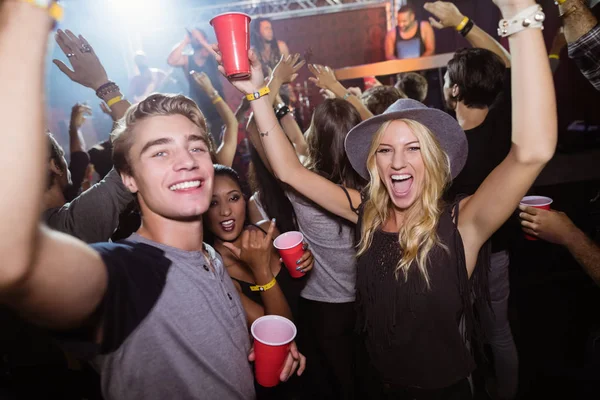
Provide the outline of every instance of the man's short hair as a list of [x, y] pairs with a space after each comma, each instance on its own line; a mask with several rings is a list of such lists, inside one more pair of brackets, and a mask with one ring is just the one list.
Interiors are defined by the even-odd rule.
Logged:
[[375, 115], [382, 114], [387, 108], [400, 99], [406, 98], [406, 96], [396, 88], [391, 86], [376, 86], [365, 91], [360, 98], [364, 105]]
[[133, 137], [132, 132], [138, 122], [145, 119], [155, 116], [181, 115], [186, 117], [194, 124], [199, 127], [206, 139], [206, 143], [210, 151], [211, 157], [214, 155], [213, 143], [207, 132], [206, 121], [201, 111], [193, 100], [183, 95], [163, 94], [152, 94], [139, 103], [131, 106], [127, 111], [125, 115], [119, 122], [117, 128], [111, 133], [111, 141], [113, 145], [113, 161], [115, 169], [120, 173], [132, 175], [133, 173], [129, 157], [129, 152], [133, 144]]
[[458, 50], [448, 64], [448, 75], [451, 85], [456, 84], [459, 89], [459, 93], [455, 100], [462, 101], [467, 107], [476, 108], [483, 108], [491, 106], [494, 102], [499, 93], [503, 90], [506, 67], [505, 63], [499, 56], [488, 50], [479, 48], [469, 48]]
[[408, 12], [414, 15], [415, 13], [414, 9], [412, 6], [408, 5], [403, 5], [405, 6], [400, 7], [398, 11], [398, 14], [402, 13], [406, 13]]
[[395, 85], [396, 88], [405, 94], [408, 98], [416, 100], [420, 102], [424, 101], [427, 95], [428, 89], [428, 83], [425, 77], [419, 73], [413, 72], [409, 72], [407, 73], [401, 73], [397, 75], [397, 81]]

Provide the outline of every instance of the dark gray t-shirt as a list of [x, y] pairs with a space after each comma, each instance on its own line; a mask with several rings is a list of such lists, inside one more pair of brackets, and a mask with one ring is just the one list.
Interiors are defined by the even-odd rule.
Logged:
[[76, 237], [87, 243], [105, 242], [109, 240], [119, 223], [119, 216], [135, 198], [123, 184], [120, 176], [113, 168], [103, 180], [61, 207], [48, 209], [43, 212], [42, 220], [51, 228]]
[[300, 296], [310, 300], [331, 303], [343, 303], [355, 301], [356, 269], [356, 251], [354, 247], [354, 225], [329, 213], [304, 197], [292, 191], [285, 191], [294, 209], [298, 226], [315, 258], [313, 269], [309, 273], [308, 280]]
[[103, 396], [106, 400], [121, 399], [131, 400], [198, 399], [255, 399], [252, 370], [247, 358], [250, 346], [246, 317], [237, 293], [219, 255], [209, 245], [205, 247], [211, 261], [201, 252], [188, 252], [153, 242], [133, 233], [127, 240], [117, 243], [93, 244], [94, 249], [100, 253], [107, 268], [109, 278], [107, 291], [101, 309], [103, 337], [100, 356], [96, 357], [95, 364], [100, 370]]

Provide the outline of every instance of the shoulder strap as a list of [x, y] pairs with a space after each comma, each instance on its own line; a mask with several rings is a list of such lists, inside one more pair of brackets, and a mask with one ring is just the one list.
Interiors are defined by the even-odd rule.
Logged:
[[[338, 185], [344, 192], [348, 200], [349, 204], [351, 210], [358, 215], [359, 213], [360, 205], [360, 203], [358, 207], [354, 207], [352, 203], [352, 201], [348, 191], [344, 186], [340, 185]], [[362, 193], [361, 196], [362, 198]]]

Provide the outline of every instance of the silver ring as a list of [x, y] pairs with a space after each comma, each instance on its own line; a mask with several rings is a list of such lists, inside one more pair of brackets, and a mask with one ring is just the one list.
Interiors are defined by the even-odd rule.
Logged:
[[92, 52], [92, 50], [91, 46], [87, 45], [88, 44], [83, 44], [80, 49], [81, 52], [84, 53], [88, 53]]
[[72, 57], [76, 55], [73, 53], [68, 53], [65, 55], [69, 58], [70, 58]]

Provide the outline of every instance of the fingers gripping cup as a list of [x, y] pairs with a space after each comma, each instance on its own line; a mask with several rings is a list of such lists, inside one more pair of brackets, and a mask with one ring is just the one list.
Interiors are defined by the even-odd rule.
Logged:
[[299, 278], [305, 276], [302, 272], [295, 270], [298, 266], [296, 262], [304, 255], [303, 244], [303, 234], [297, 231], [291, 231], [279, 235], [274, 241], [274, 246], [278, 251], [286, 267], [293, 278]]
[[274, 387], [280, 382], [279, 378], [289, 351], [289, 346], [296, 336], [297, 330], [295, 325], [289, 320], [283, 317], [274, 315], [270, 315], [261, 317], [254, 321], [251, 327], [251, 333], [254, 339], [255, 367], [255, 377], [258, 383], [264, 387]]
[[[543, 196], [526, 196], [521, 200], [520, 205], [523, 206], [532, 207], [546, 210], [550, 210], [550, 206], [553, 201], [551, 198]], [[533, 241], [538, 239], [529, 235], [525, 234], [525, 239]]]
[[219, 47], [222, 57], [223, 67], [228, 78], [241, 79], [248, 77], [250, 74], [250, 65], [248, 57], [248, 51], [250, 47], [250, 41], [249, 26], [251, 18], [246, 14], [234, 12], [219, 14], [211, 19], [210, 23], [214, 29]]

